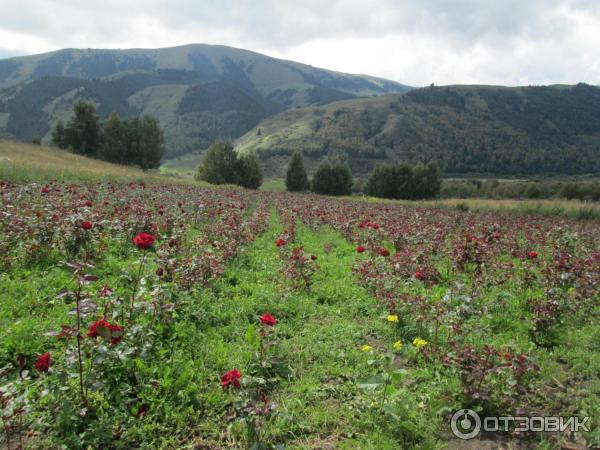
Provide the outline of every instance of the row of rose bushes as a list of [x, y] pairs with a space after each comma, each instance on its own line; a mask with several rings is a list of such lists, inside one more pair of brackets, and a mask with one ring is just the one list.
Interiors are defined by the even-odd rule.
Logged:
[[[464, 386], [460, 402], [465, 406], [497, 412], [530, 411], [541, 404], [547, 388], [540, 386], [539, 367], [528, 346], [499, 346], [481, 339], [481, 320], [492, 310], [509, 313], [510, 319], [525, 323], [533, 347], [552, 348], [560, 343], [560, 330], [568, 319], [590, 323], [597, 317], [600, 288], [600, 225], [594, 222], [579, 222], [553, 218], [493, 214], [479, 215], [458, 211], [409, 208], [386, 204], [331, 200], [320, 197], [296, 196], [292, 209], [288, 197], [278, 196], [276, 200], [280, 211], [289, 215], [287, 222], [302, 221], [316, 231], [325, 226], [333, 227], [356, 245], [357, 263], [354, 270], [362, 284], [367, 287], [388, 311], [400, 336], [412, 343], [429, 363], [444, 367], [456, 374]], [[507, 304], [506, 293], [520, 299]], [[396, 341], [395, 348], [402, 348], [403, 341]]]
[[[42, 433], [47, 426], [74, 448], [92, 442], [85, 436], [89, 429], [108, 419], [103, 411], [108, 407], [127, 410], [132, 417], [142, 417], [150, 413], [147, 391], [161, 389], [157, 382], [146, 380], [135, 362], [152, 359], [164, 344], [158, 331], [173, 329], [179, 320], [187, 320], [179, 314], [183, 302], [193, 298], [192, 293], [209, 287], [223, 272], [228, 261], [235, 258], [240, 248], [254, 240], [268, 226], [269, 206], [246, 191], [205, 190], [186, 187], [132, 185], [102, 185], [94, 186], [54, 184], [40, 187], [33, 185], [19, 186], [4, 182], [1, 187], [0, 246], [4, 251], [1, 262], [3, 271], [17, 273], [21, 267], [40, 271], [60, 265], [72, 273], [74, 282], [57, 290], [57, 300], [72, 308], [59, 330], [39, 330], [47, 336], [32, 336], [32, 340], [46, 340], [50, 348], [40, 354], [3, 354], [0, 390], [0, 416], [9, 448], [22, 441], [25, 430], [29, 436]], [[109, 253], [122, 260], [119, 276], [103, 280], [104, 266], [111, 263]], [[73, 433], [73, 426], [85, 437], [78, 441]], [[47, 423], [49, 417], [55, 417], [55, 423]]]

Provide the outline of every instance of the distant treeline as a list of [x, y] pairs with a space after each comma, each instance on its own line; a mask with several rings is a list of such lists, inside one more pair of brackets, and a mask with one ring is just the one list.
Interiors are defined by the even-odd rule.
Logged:
[[158, 168], [164, 153], [164, 137], [157, 120], [147, 115], [140, 118], [121, 119], [114, 111], [106, 121], [100, 122], [93, 103], [81, 101], [74, 105], [74, 114], [72, 118], [66, 125], [60, 120], [52, 131], [52, 143], [62, 149], [70, 149], [75, 153], [98, 158], [107, 161], [125, 165], [134, 165], [145, 169]]
[[538, 199], [561, 198], [570, 200], [574, 199], [588, 201], [600, 201], [600, 181], [560, 181], [552, 180], [530, 181], [499, 181], [495, 179], [482, 180], [478, 179], [467, 179], [463, 180], [443, 180], [440, 196], [444, 198], [480, 198], [503, 199]]

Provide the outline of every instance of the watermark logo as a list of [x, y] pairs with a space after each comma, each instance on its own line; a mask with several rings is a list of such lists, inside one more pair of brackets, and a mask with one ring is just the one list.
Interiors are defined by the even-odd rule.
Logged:
[[454, 435], [459, 438], [465, 440], [471, 439], [477, 436], [481, 429], [481, 420], [479, 416], [475, 411], [468, 409], [463, 409], [454, 413], [451, 420], [451, 428]]
[[482, 430], [488, 432], [510, 431], [521, 432], [558, 432], [571, 431], [569, 432], [589, 431], [588, 425], [589, 417], [544, 417], [540, 416], [528, 417], [516, 416], [486, 417], [482, 419], [475, 411], [468, 409], [461, 409], [454, 413], [451, 420], [451, 428], [454, 435], [459, 438], [464, 440], [468, 440], [477, 436]]

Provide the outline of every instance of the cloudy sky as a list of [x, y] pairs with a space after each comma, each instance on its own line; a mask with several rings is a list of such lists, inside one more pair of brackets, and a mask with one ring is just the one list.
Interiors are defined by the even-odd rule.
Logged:
[[223, 44], [250, 49], [271, 55], [340, 71], [376, 75], [412, 85], [463, 83], [480, 83], [514, 85], [587, 82], [600, 85], [600, 0], [218, 0], [102, 0], [1, 0], [0, 5], [0, 58], [48, 51], [67, 47], [84, 48], [104, 48], [163, 47], [191, 43]]

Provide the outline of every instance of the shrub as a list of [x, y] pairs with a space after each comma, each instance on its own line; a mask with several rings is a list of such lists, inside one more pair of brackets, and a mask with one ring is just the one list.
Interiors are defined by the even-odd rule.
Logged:
[[384, 198], [397, 199], [423, 199], [436, 197], [441, 192], [441, 173], [436, 163], [433, 162], [426, 165], [419, 164], [413, 168], [405, 163], [394, 165], [383, 165], [377, 166], [367, 182], [366, 191], [368, 195]]
[[323, 161], [319, 166], [312, 179], [311, 190], [316, 193], [326, 195], [349, 195], [351, 192], [353, 182], [352, 173], [348, 166], [340, 163], [333, 165], [328, 161]]
[[286, 178], [285, 182], [287, 191], [304, 191], [309, 189], [309, 183], [306, 171], [304, 165], [302, 155], [298, 150], [292, 155], [286, 174]]
[[213, 184], [234, 184], [249, 188], [256, 189], [262, 184], [263, 174], [259, 161], [255, 153], [249, 153], [238, 157], [231, 142], [220, 141], [215, 143], [209, 148], [204, 156], [196, 174], [196, 178]]

